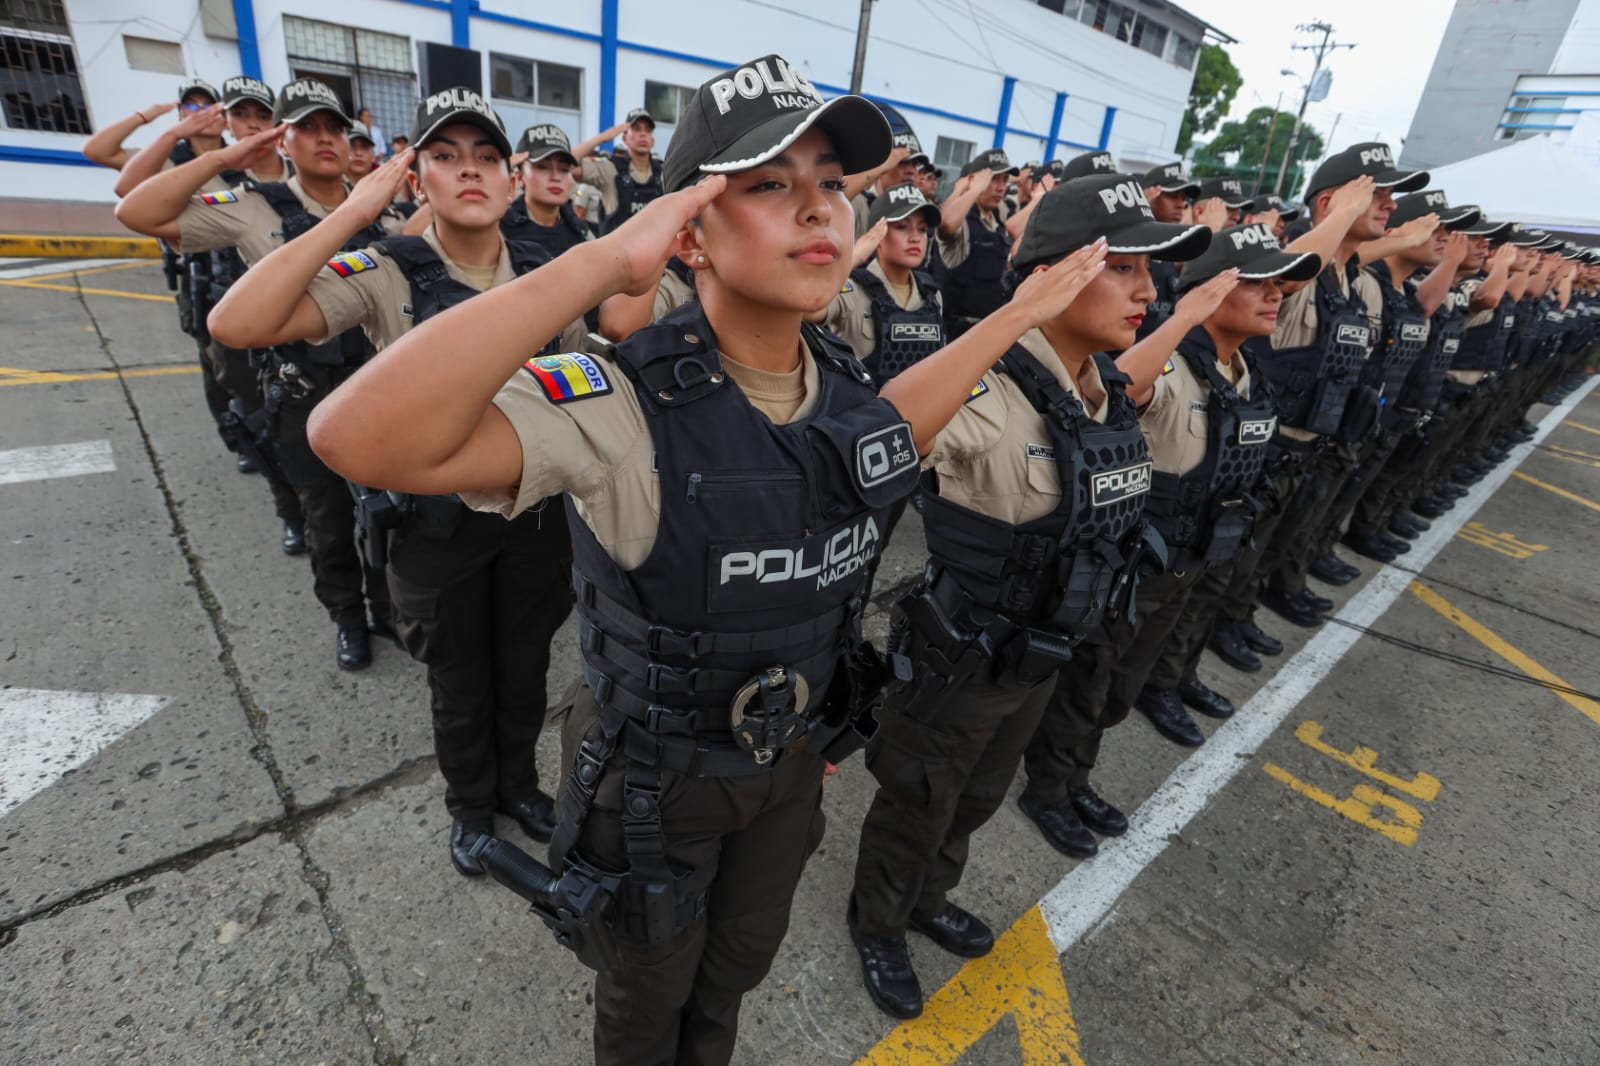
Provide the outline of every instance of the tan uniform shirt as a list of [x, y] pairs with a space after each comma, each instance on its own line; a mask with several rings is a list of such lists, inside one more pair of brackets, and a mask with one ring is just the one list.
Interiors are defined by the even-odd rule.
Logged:
[[[1463, 385], [1474, 386], [1482, 380], [1486, 372], [1481, 370], [1452, 370], [1447, 371], [1447, 379]], [[1470, 328], [1486, 324], [1493, 319], [1498, 308], [1492, 307], [1479, 311], [1470, 313], [1464, 323], [1464, 328]], [[1472, 277], [1463, 281], [1458, 288], [1464, 301], [1469, 303], [1473, 295], [1486, 279], [1482, 277]]]
[[[1148, 444], [1156, 472], [1183, 476], [1205, 461], [1209, 444], [1208, 404], [1211, 390], [1207, 382], [1195, 374], [1185, 359], [1175, 353], [1156, 380], [1152, 398], [1140, 415], [1140, 425]], [[1249, 400], [1251, 380], [1243, 359], [1235, 355], [1228, 364], [1215, 361], [1220, 374], [1232, 383], [1242, 399]]]
[[[1317, 284], [1313, 280], [1285, 298], [1280, 305], [1277, 328], [1270, 339], [1273, 350], [1300, 347], [1311, 343], [1317, 335], [1318, 319], [1315, 296]], [[1382, 335], [1382, 295], [1379, 283], [1371, 274], [1363, 271], [1356, 276], [1355, 289], [1363, 301], [1375, 343]], [[1296, 427], [1279, 424], [1278, 432], [1291, 439], [1312, 442], [1321, 436]], [[1351, 288], [1342, 270], [1335, 267], [1335, 278], [1341, 293], [1348, 297]]]
[[[462, 499], [474, 508], [514, 516], [548, 496], [566, 491], [603, 548], [626, 571], [643, 564], [654, 545], [660, 514], [660, 479], [654, 468], [654, 445], [634, 387], [620, 369], [604, 358], [596, 359], [611, 388], [610, 393], [555, 404], [527, 371], [519, 370], [493, 400], [519, 435], [523, 456], [522, 480], [513, 492], [462, 492]], [[742, 365], [723, 355], [724, 369], [754, 406], [778, 425], [811, 415], [820, 397], [820, 372], [815, 360], [799, 341], [800, 359], [793, 372], [773, 373]]]
[[[360, 324], [376, 349], [380, 351], [408, 331], [413, 325], [411, 284], [396, 262], [376, 246], [362, 252], [337, 256], [347, 273], [342, 274], [325, 265], [313, 279], [306, 292], [322, 312], [330, 337]], [[516, 277], [505, 242], [501, 238], [498, 262], [492, 267], [463, 266], [447, 257], [431, 225], [421, 236], [441, 259], [450, 277], [481, 292], [508, 282]], [[587, 331], [581, 318], [568, 325], [561, 335], [562, 351], [587, 351]], [[307, 338], [318, 344], [323, 338]]]
[[[845, 287], [829, 305], [824, 325], [847, 342], [858, 359], [866, 360], [876, 348], [876, 338], [872, 315], [872, 300], [863, 287], [849, 280]], [[865, 268], [883, 282], [893, 298], [906, 311], [916, 311], [924, 308], [924, 300], [914, 280], [910, 282], [909, 292], [898, 292], [888, 281], [878, 261], [874, 259]]]
[[[608, 157], [590, 157], [581, 162], [581, 181], [598, 190], [605, 213], [608, 217], [617, 211], [619, 200], [617, 186], [618, 170], [614, 161]], [[641, 183], [647, 183], [653, 174], [648, 165], [642, 174], [629, 163], [635, 180]]]
[[[245, 173], [250, 179], [260, 182], [270, 182], [286, 180], [290, 172], [286, 163], [275, 176], [267, 176], [257, 173], [254, 169], [246, 168]], [[214, 176], [201, 186], [200, 193], [223, 191], [230, 187], [220, 174]], [[169, 158], [162, 163], [161, 172], [168, 171], [178, 165]]]
[[[942, 232], [937, 234], [939, 254], [946, 267], [954, 269], [970, 256], [971, 244], [967, 224], [971, 211], [963, 220], [955, 235], [947, 238]], [[980, 223], [992, 231], [1003, 226], [1006, 216], [1005, 207], [1003, 203], [987, 216], [980, 209], [979, 214]]]
[[694, 288], [682, 280], [670, 270], [666, 270], [658, 283], [652, 306], [652, 321], [657, 321], [673, 310], [696, 299], [696, 292]]
[[[284, 244], [281, 218], [260, 193], [241, 186], [224, 192], [196, 194], [178, 217], [179, 239], [175, 250], [186, 253], [205, 251], [226, 247], [234, 247], [249, 267]], [[288, 187], [312, 216], [320, 220], [328, 216], [328, 209], [307, 195], [297, 178], [289, 178]], [[405, 220], [397, 213], [387, 211], [380, 219], [384, 231], [391, 235], [400, 231]]]
[[[979, 394], [969, 398], [937, 438], [923, 465], [938, 472], [940, 495], [950, 501], [1014, 526], [1043, 516], [1058, 507], [1062, 492], [1053, 444], [1043, 419], [1008, 375], [992, 368], [978, 383]], [[1108, 394], [1095, 364], [1091, 358], [1075, 382], [1041, 332], [1032, 329], [1019, 342], [1075, 396], [1094, 420], [1104, 423], [1108, 412]]]

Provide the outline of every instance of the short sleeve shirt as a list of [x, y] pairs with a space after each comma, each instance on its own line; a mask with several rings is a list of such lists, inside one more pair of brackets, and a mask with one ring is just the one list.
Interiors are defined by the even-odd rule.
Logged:
[[[1306, 346], [1316, 339], [1318, 326], [1318, 314], [1315, 296], [1317, 284], [1314, 280], [1285, 297], [1279, 308], [1278, 325], [1271, 339], [1273, 350]], [[1355, 289], [1363, 301], [1373, 337], [1382, 337], [1382, 295], [1378, 280], [1363, 270], [1356, 276]], [[1309, 441], [1318, 439], [1318, 435], [1297, 427], [1279, 425], [1278, 432], [1294, 440]], [[1349, 296], [1350, 284], [1342, 269], [1332, 265], [1336, 282], [1342, 294]]]
[[[187, 253], [234, 247], [249, 267], [284, 244], [281, 218], [262, 195], [246, 186], [240, 186], [235, 189], [196, 194], [178, 217], [179, 238], [177, 250]], [[287, 185], [311, 216], [320, 220], [327, 217], [329, 210], [306, 194], [297, 177], [291, 177]], [[404, 221], [398, 215], [387, 213], [381, 219], [384, 230], [389, 234], [398, 233]]]
[[[862, 286], [848, 280], [843, 290], [829, 305], [824, 323], [826, 327], [846, 341], [858, 359], [866, 360], [876, 348], [876, 336], [873, 322], [871, 297]], [[912, 281], [909, 294], [903, 298], [888, 281], [878, 261], [874, 259], [866, 268], [882, 282], [899, 305], [906, 311], [916, 311], [924, 308], [924, 301], [917, 285]]]
[[[1152, 398], [1140, 415], [1140, 425], [1149, 446], [1155, 471], [1181, 476], [1199, 467], [1206, 457], [1210, 439], [1208, 407], [1211, 390], [1208, 383], [1196, 375], [1186, 359], [1174, 353], [1156, 380]], [[1244, 359], [1235, 354], [1227, 364], [1218, 359], [1215, 365], [1224, 379], [1230, 381], [1243, 399], [1249, 400], [1251, 380]]]

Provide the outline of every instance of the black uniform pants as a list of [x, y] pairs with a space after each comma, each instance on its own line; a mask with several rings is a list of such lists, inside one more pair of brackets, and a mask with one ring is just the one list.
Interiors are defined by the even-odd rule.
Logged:
[[1461, 453], [1463, 441], [1479, 411], [1479, 399], [1474, 387], [1447, 382], [1444, 387], [1445, 400], [1441, 400], [1441, 408], [1427, 428], [1427, 457], [1421, 479], [1421, 487], [1416, 495], [1425, 495], [1449, 479], [1454, 468], [1465, 456]]
[[[866, 750], [866, 765], [880, 785], [862, 827], [853, 894], [855, 926], [868, 936], [883, 938], [903, 935], [912, 917], [931, 919], [944, 911], [947, 895], [960, 881], [967, 860], [970, 836], [991, 818], [1002, 802], [1056, 682], [1056, 674], [1028, 687], [995, 683], [986, 669], [966, 681], [927, 697], [927, 688], [912, 684], [890, 699], [880, 713], [880, 729]], [[913, 630], [909, 654], [917, 661], [921, 637]]]
[[1257, 491], [1262, 508], [1257, 517], [1251, 540], [1236, 560], [1228, 576], [1228, 582], [1221, 595], [1218, 610], [1218, 619], [1237, 622], [1249, 620], [1253, 616], [1260, 590], [1268, 572], [1265, 564], [1280, 527], [1296, 505], [1296, 500], [1307, 478], [1315, 446], [1310, 444], [1280, 445], [1275, 441], [1269, 462], [1274, 462], [1273, 470], [1265, 476]]
[[539, 786], [534, 753], [547, 709], [546, 680], [551, 639], [572, 610], [570, 537], [559, 497], [510, 521], [496, 514], [470, 512], [463, 504], [456, 529], [442, 537], [412, 528], [393, 538], [387, 575], [398, 633], [411, 655], [427, 667], [436, 755], [446, 785], [445, 804], [454, 819], [481, 825], [490, 821], [493, 811], [533, 798]]
[[[1189, 571], [1142, 578], [1138, 587], [1136, 606], [1136, 624], [1132, 637], [1114, 667], [1103, 722], [1118, 723], [1125, 719], [1141, 689], [1148, 684], [1157, 664], [1173, 645], [1177, 628], [1193, 592], [1204, 576], [1204, 570], [1198, 566]], [[1083, 744], [1084, 752], [1090, 756], [1090, 769], [1099, 747], [1100, 735], [1108, 726], [1102, 724], [1093, 740], [1093, 751]]]
[[345, 480], [322, 464], [311, 449], [305, 432], [310, 412], [324, 394], [319, 391], [301, 400], [285, 400], [278, 413], [276, 447], [304, 514], [306, 542], [312, 564], [314, 593], [337, 626], [365, 623], [368, 602], [374, 618], [387, 623], [391, 616], [389, 592], [383, 570], [367, 567], [355, 541], [354, 498]]
[[1114, 631], [1104, 625], [1073, 648], [1072, 660], [1059, 671], [1056, 685], [1023, 756], [1026, 778], [1023, 796], [1030, 804], [1041, 807], [1066, 803], [1069, 789], [1086, 784], [1098, 754], [1101, 735], [1118, 723], [1107, 716], [1107, 701], [1118, 656], [1125, 649], [1130, 633], [1126, 626]]
[[1341, 537], [1361, 501], [1370, 492], [1394, 454], [1402, 435], [1392, 430], [1382, 432], [1355, 447], [1355, 464], [1343, 484], [1336, 492], [1328, 508], [1322, 531], [1312, 558], [1328, 553]]
[[1232, 582], [1238, 563], [1236, 559], [1212, 567], [1203, 572], [1193, 584], [1183, 602], [1181, 610], [1160, 653], [1151, 667], [1144, 681], [1144, 686], [1157, 691], [1173, 691], [1180, 683], [1198, 681], [1197, 669], [1220, 606]]
[[1354, 448], [1343, 445], [1325, 445], [1317, 456], [1310, 473], [1289, 505], [1262, 560], [1263, 587], [1285, 595], [1297, 595], [1306, 589], [1306, 573], [1333, 501], [1355, 468]]
[[[791, 750], [782, 754], [763, 772], [741, 777], [697, 778], [663, 770], [659, 800], [667, 862], [677, 871], [711, 870], [709, 896], [705, 914], [668, 943], [652, 946], [621, 944], [624, 963], [618, 972], [596, 975], [594, 1042], [596, 1066], [722, 1066], [733, 1059], [741, 997], [762, 982], [787, 930], [792, 900], [805, 863], [821, 841], [826, 823], [820, 806], [824, 760], [807, 750]], [[588, 861], [610, 871], [627, 869], [621, 810], [625, 757], [619, 750], [605, 771], [576, 849]], [[563, 765], [569, 773], [580, 742], [599, 714], [588, 686], [577, 686], [557, 715], [566, 718], [562, 728]]]
[[[237, 401], [245, 414], [260, 410], [263, 405], [258, 370], [251, 366], [249, 351], [222, 346], [212, 339], [205, 347], [205, 356], [202, 360], [208, 405], [219, 422], [219, 431], [230, 450], [237, 450], [238, 445], [221, 426], [222, 415], [227, 411], [230, 401]], [[298, 497], [290, 484], [269, 467], [260, 471], [268, 483], [277, 516], [285, 522], [302, 522], [303, 516]], [[221, 411], [216, 405], [220, 401]]]

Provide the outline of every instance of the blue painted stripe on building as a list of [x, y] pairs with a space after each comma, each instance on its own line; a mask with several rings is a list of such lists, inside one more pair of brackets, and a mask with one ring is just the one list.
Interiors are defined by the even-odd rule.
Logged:
[[600, 65], [601, 70], [600, 93], [600, 116], [599, 128], [603, 130], [610, 129], [616, 122], [616, 95], [618, 38], [619, 28], [619, 0], [602, 0], [601, 6], [602, 22]]
[[75, 166], [98, 166], [78, 152], [25, 146], [0, 144], [0, 162], [30, 163]]
[[244, 75], [258, 79], [262, 79], [262, 72], [257, 31], [252, 0], [232, 0], [238, 38], [238, 47], [241, 71]]
[[1013, 76], [1005, 76], [997, 116], [993, 126], [994, 133], [992, 148], [1002, 148], [1009, 129], [1009, 118], [1015, 87], [1018, 80]]
[[1099, 151], [1107, 148], [1117, 108], [1107, 104], [1098, 143], [1095, 147]]
[[470, 31], [470, 16], [474, 0], [451, 0], [451, 40], [452, 46], [465, 49], [470, 47], [471, 36]]
[[1537, 130], [1568, 131], [1575, 129], [1573, 125], [1519, 123], [1500, 123], [1497, 128], [1519, 130]]
[[1042, 161], [1048, 161], [1054, 158], [1056, 146], [1058, 142], [1065, 105], [1068, 95], [1064, 90], [1056, 94], [1049, 133], [1046, 146], [1042, 156]]

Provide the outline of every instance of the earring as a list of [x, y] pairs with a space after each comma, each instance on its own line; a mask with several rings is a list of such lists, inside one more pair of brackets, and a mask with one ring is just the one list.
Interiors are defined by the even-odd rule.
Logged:
[[704, 255], [696, 255], [696, 262], [702, 265], [706, 263], [706, 259]]

